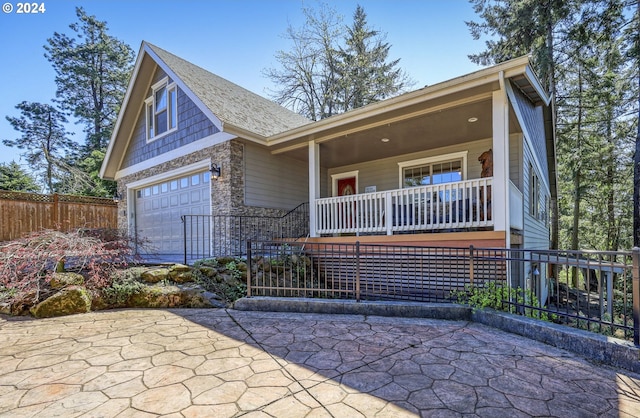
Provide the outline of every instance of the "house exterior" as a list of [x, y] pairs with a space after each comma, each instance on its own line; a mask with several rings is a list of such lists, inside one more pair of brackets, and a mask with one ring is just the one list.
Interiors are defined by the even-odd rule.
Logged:
[[[555, 147], [550, 99], [531, 69], [528, 57], [519, 58], [317, 122], [311, 121], [153, 45], [143, 41], [135, 68], [101, 171], [101, 177], [117, 180], [120, 197], [119, 224], [151, 240], [161, 254], [180, 254], [184, 248], [182, 215], [281, 216], [301, 203], [309, 201], [309, 241], [389, 243], [411, 245], [547, 249], [550, 245], [551, 214], [556, 202]], [[537, 267], [533, 264], [518, 276], [530, 278]], [[220, 167], [219, 177], [213, 181], [210, 169]]]

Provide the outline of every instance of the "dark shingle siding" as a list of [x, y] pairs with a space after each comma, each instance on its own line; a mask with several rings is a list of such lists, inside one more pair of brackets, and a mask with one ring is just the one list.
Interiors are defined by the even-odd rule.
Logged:
[[[178, 103], [178, 130], [148, 143], [146, 141], [146, 131], [145, 112], [144, 108], [140, 111], [140, 116], [136, 124], [134, 134], [122, 164], [123, 169], [155, 157], [211, 135], [220, 131], [213, 124], [183, 92], [178, 87], [177, 105]], [[158, 76], [156, 82], [163, 78]]]

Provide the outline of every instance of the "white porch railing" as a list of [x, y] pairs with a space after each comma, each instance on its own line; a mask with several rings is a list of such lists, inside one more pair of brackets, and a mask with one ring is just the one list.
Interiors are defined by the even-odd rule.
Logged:
[[317, 234], [351, 233], [385, 233], [391, 236], [394, 232], [483, 227], [493, 226], [493, 217], [491, 199], [492, 177], [456, 182], [345, 196], [317, 199], [315, 203], [317, 224], [316, 229]]

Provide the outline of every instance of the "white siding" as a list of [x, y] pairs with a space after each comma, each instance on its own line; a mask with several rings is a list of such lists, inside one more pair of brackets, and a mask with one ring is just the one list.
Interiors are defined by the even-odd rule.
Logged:
[[252, 144], [246, 144], [244, 156], [245, 160], [245, 205], [250, 206], [283, 209], [292, 209], [298, 205], [308, 201], [308, 169], [306, 161], [301, 161], [279, 155], [272, 155], [268, 150]]

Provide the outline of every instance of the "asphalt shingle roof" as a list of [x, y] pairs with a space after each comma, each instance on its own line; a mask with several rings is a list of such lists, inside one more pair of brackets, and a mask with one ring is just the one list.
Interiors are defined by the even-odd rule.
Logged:
[[266, 137], [274, 135], [313, 122], [306, 118], [281, 106], [276, 103], [237, 85], [185, 60], [151, 44], [147, 43], [150, 48], [180, 79], [202, 102], [210, 111], [224, 123]]

